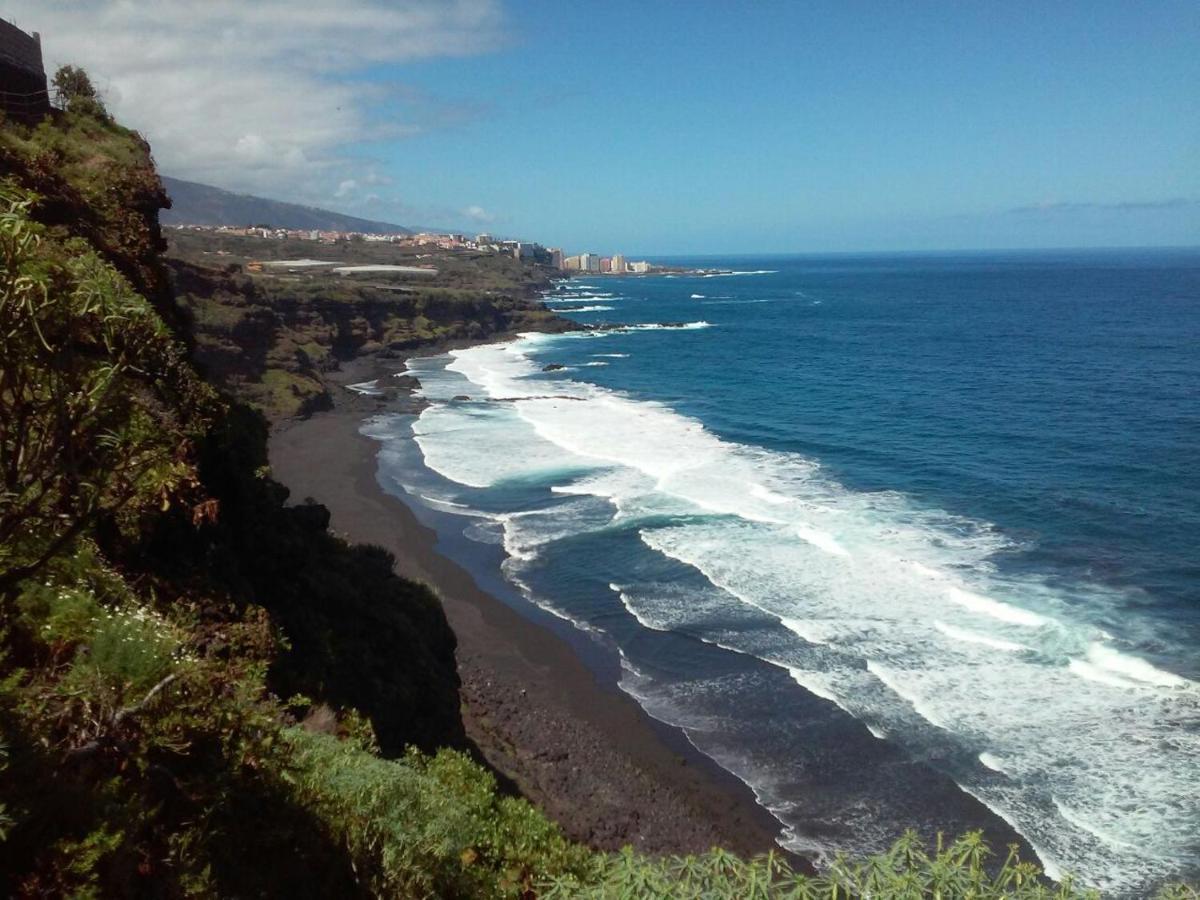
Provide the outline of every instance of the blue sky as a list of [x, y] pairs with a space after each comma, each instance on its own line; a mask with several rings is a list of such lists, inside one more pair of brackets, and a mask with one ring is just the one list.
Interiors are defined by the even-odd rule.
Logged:
[[[210, 153], [165, 132], [160, 152], [154, 104], [120, 58], [110, 59], [112, 92], [150, 137], [165, 171], [230, 187], [403, 222], [494, 230], [568, 248], [651, 254], [723, 252], [1200, 244], [1200, 2], [759, 2], [571, 3], [536, 0], [466, 0], [445, 4], [345, 0], [344, 8], [368, 18], [384, 6], [413, 13], [402, 24], [406, 52], [373, 47], [370, 32], [350, 36], [313, 12], [303, 34], [272, 61], [266, 38], [261, 66], [279, 69], [324, 49], [338, 60], [292, 78], [338, 127], [319, 131], [299, 111], [260, 137], [253, 122], [232, 124], [224, 156], [217, 127]], [[195, 32], [197, 21], [163, 21]], [[451, 26], [437, 18], [453, 6]], [[88, 0], [97, 10], [121, 5]]]

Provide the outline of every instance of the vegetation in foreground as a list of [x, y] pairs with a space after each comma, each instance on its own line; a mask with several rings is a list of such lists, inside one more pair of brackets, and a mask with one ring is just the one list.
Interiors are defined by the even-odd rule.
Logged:
[[[155, 216], [162, 198], [144, 142], [112, 123], [92, 96], [33, 129], [0, 126], [0, 479], [0, 890], [9, 896], [725, 897], [1013, 897], [1088, 897], [1071, 885], [1051, 886], [1013, 853], [997, 868], [978, 834], [927, 851], [909, 834], [883, 857], [838, 860], [819, 878], [797, 874], [776, 854], [747, 862], [717, 849], [701, 857], [651, 859], [633, 852], [601, 854], [569, 842], [535, 807], [499, 791], [493, 776], [468, 756], [459, 716], [452, 636], [436, 599], [425, 587], [396, 578], [386, 552], [348, 545], [327, 533], [328, 513], [312, 503], [292, 507], [265, 467], [266, 426], [261, 415], [211, 388], [190, 364], [194, 336], [169, 291]], [[1181, 887], [1163, 896], [1196, 897]]]

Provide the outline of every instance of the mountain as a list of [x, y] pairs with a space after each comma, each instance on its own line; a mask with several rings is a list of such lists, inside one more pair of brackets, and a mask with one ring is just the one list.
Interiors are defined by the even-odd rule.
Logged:
[[285, 228], [378, 233], [413, 233], [411, 229], [395, 224], [364, 219], [318, 208], [283, 202], [245, 194], [238, 194], [208, 185], [164, 176], [162, 180], [172, 201], [172, 208], [161, 212], [160, 221], [166, 225], [269, 225]]

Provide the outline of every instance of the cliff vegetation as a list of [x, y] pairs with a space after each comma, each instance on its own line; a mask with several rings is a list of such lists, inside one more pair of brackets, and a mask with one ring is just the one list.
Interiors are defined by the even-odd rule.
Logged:
[[[478, 340], [502, 333], [571, 327], [567, 321], [555, 317], [533, 298], [549, 283], [544, 271], [505, 256], [432, 250], [419, 252], [390, 245], [347, 240], [332, 244], [172, 228], [167, 258], [181, 315], [189, 319], [196, 360], [215, 383], [241, 397], [273, 420], [325, 408], [329, 403], [327, 375], [361, 354], [397, 354], [441, 342]], [[313, 257], [342, 266], [387, 264], [437, 269], [434, 277], [342, 276], [320, 268], [292, 272], [269, 263]]]

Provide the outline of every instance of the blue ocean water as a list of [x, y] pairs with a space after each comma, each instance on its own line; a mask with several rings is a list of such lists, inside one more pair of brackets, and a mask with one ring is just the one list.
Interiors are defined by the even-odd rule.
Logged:
[[536, 335], [407, 363], [431, 405], [419, 416], [382, 416], [364, 429], [381, 441], [381, 483], [433, 513], [446, 547], [485, 578], [501, 575], [522, 597], [583, 629], [621, 662], [621, 687], [747, 784], [784, 825], [787, 845], [812, 854], [879, 849], [910, 824], [924, 831], [1013, 827], [1052, 873], [1071, 871], [1090, 884], [1137, 896], [1165, 879], [1200, 875], [1200, 251], [1091, 251], [981, 254], [688, 259], [686, 265], [735, 270], [719, 277], [590, 277], [562, 283], [546, 300], [577, 321], [622, 327], [562, 336]]

